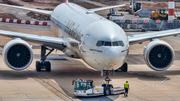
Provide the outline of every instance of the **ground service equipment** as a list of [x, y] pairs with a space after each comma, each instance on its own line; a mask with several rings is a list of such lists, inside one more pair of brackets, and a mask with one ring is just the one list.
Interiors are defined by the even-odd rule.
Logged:
[[125, 93], [124, 87], [120, 87], [112, 88], [114, 87], [110, 84], [104, 84], [101, 86], [93, 85], [93, 80], [75, 79], [77, 80], [73, 80], [72, 83], [73, 86], [74, 84], [74, 95], [76, 96], [80, 96], [78, 97], [83, 96], [96, 96], [103, 95], [107, 96], [113, 94], [118, 94]]
[[150, 19], [155, 20], [168, 20], [168, 15], [169, 14], [165, 13], [165, 9], [160, 9], [159, 12], [152, 12], [151, 15]]
[[[155, 20], [168, 20], [168, 14], [167, 14], [165, 9], [159, 9], [159, 12], [152, 12], [151, 15], [150, 19]], [[180, 19], [179, 17], [177, 17], [174, 13], [174, 17], [177, 19]]]
[[124, 14], [120, 13], [122, 14], [117, 14], [116, 9], [112, 8], [113, 9], [110, 9], [108, 14], [107, 15], [107, 19], [112, 20], [110, 21], [117, 20], [123, 20], [124, 18]]
[[131, 0], [129, 8], [129, 12], [131, 15], [132, 8], [134, 12], [135, 12], [141, 9], [142, 9], [142, 4], [137, 2], [135, 1], [137, 0], [133, 0], [133, 3]]

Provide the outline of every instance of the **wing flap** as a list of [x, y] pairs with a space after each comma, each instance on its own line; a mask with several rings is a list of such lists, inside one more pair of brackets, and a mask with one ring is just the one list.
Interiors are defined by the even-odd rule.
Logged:
[[131, 44], [140, 43], [145, 41], [154, 39], [155, 38], [159, 38], [168, 36], [172, 36], [175, 35], [173, 36], [180, 34], [180, 29], [171, 29], [173, 30], [168, 30], [156, 32], [150, 32], [142, 34], [135, 35], [129, 36], [128, 37], [130, 45]]
[[9, 7], [13, 8], [25, 10], [39, 13], [49, 15], [51, 15], [52, 11], [44, 10], [36, 9], [24, 7], [11, 5], [1, 4], [0, 5], [1, 6]]

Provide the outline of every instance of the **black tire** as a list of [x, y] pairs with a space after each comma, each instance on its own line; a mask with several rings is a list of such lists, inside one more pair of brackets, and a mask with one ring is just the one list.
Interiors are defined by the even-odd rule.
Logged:
[[107, 84], [102, 84], [103, 87], [107, 86], [105, 85]]
[[41, 65], [40, 61], [36, 61], [36, 71], [39, 72], [41, 71]]
[[[106, 88], [106, 84], [102, 84], [102, 85], [104, 88], [104, 95], [106, 96], [111, 95], [111, 88], [113, 88], [113, 87], [110, 83]], [[109, 94], [106, 93], [105, 88], [107, 90], [108, 89], [109, 90]]]
[[51, 64], [48, 60], [46, 63], [46, 71], [50, 72], [51, 70]]
[[127, 72], [128, 68], [128, 64], [126, 63], [124, 63], [121, 68], [121, 69], [123, 72]]
[[111, 92], [109, 88], [110, 87], [104, 87], [104, 95], [107, 96], [111, 94]]
[[109, 88], [113, 88], [113, 85], [109, 84], [109, 86], [108, 84]]
[[146, 32], [146, 30], [144, 29], [142, 29], [142, 32]]

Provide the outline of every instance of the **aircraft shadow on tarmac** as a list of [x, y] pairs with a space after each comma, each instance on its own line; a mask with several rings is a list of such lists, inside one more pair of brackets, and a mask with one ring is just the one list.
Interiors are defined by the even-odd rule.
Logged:
[[[51, 56], [47, 58], [51, 61], [52, 65], [52, 71], [50, 72], [36, 72], [36, 70], [29, 70], [27, 69], [23, 71], [2, 70], [0, 72], [0, 79], [7, 80], [24, 80], [30, 78], [38, 79], [42, 80], [45, 79], [45, 80], [49, 79], [48, 84], [52, 86], [57, 85], [65, 92], [67, 96], [74, 98], [72, 99], [77, 99], [89, 101], [94, 100], [94, 101], [99, 100], [107, 101], [111, 101], [115, 100], [121, 96], [123, 97], [123, 95], [111, 95], [107, 97], [106, 96], [88, 97], [89, 98], [83, 97], [74, 97], [73, 93], [74, 89], [72, 85], [72, 80], [75, 79], [92, 79], [96, 85], [100, 85], [106, 82], [102, 81], [104, 80], [105, 76], [100, 76], [101, 73], [92, 69], [86, 67], [85, 64], [80, 61], [73, 59], [68, 58], [64, 58], [64, 55], [51, 55]], [[170, 70], [161, 72], [151, 71], [131, 71], [126, 73], [124, 72], [116, 72], [114, 76], [110, 76], [111, 79], [120, 79], [137, 78], [143, 81], [162, 81], [165, 77], [166, 79], [166, 75], [179, 75], [180, 71], [180, 70]], [[36, 55], [35, 53], [35, 59], [39, 59], [39, 55]], [[73, 67], [76, 65], [82, 65], [79, 67]], [[57, 83], [53, 83], [52, 79]], [[35, 66], [31, 67], [29, 68], [35, 68], [33, 67]], [[37, 80], [40, 84], [41, 82]], [[130, 57], [132, 56], [131, 54]]]

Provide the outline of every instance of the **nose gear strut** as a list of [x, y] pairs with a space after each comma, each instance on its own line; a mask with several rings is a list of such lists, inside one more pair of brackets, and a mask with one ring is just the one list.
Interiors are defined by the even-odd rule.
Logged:
[[101, 85], [104, 87], [104, 95], [106, 95], [106, 96], [111, 94], [111, 89], [114, 87], [110, 84], [108, 83], [112, 80], [108, 77], [110, 74], [114, 75], [114, 70], [104, 70], [102, 71], [104, 75], [106, 75], [105, 79], [106, 83], [106, 84]]

